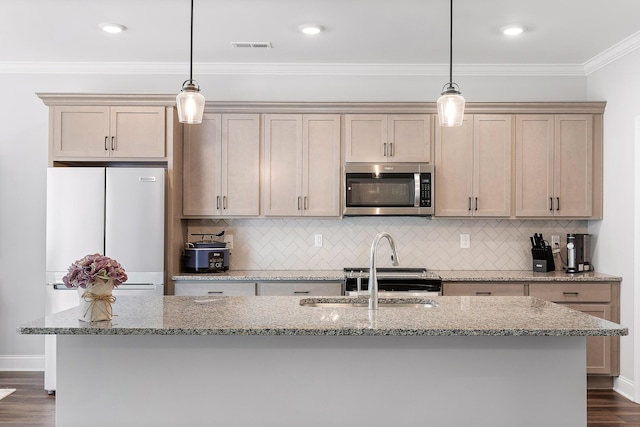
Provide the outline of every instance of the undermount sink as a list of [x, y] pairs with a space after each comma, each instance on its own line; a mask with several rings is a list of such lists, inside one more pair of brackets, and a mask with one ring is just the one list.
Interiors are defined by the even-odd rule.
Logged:
[[[321, 308], [345, 308], [349, 307], [356, 308], [368, 308], [368, 299], [340, 298], [308, 298], [300, 301], [300, 305], [304, 307]], [[378, 300], [378, 308], [436, 308], [438, 305], [433, 299], [417, 298], [382, 298]]]

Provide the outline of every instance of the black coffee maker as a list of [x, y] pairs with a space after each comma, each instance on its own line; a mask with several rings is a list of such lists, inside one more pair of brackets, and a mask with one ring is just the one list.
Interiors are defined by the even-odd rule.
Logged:
[[591, 257], [590, 234], [579, 234], [567, 234], [567, 266], [566, 273], [574, 273], [586, 271], [591, 271]]

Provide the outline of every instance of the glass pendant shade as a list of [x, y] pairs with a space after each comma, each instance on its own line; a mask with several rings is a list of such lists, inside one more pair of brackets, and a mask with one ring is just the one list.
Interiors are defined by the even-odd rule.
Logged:
[[452, 85], [448, 89], [443, 92], [441, 97], [437, 101], [437, 108], [440, 126], [447, 127], [453, 127], [462, 125], [464, 115], [465, 99], [461, 96], [460, 92], [454, 89]]
[[205, 98], [200, 92], [200, 88], [192, 81], [186, 80], [181, 91], [176, 98], [178, 117], [180, 123], [193, 124], [200, 124], [202, 121], [205, 104]]

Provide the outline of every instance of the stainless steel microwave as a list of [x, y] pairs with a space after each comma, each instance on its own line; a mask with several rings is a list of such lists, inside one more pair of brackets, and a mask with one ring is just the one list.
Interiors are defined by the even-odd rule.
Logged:
[[394, 215], [430, 216], [434, 214], [433, 196], [434, 192], [434, 168], [432, 164], [418, 163], [346, 163], [344, 169], [344, 178], [343, 215], [348, 216], [381, 215]]

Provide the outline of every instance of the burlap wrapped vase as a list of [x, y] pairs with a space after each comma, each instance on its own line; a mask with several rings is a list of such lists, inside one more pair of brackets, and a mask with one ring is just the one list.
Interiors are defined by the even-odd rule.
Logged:
[[78, 291], [80, 296], [79, 313], [79, 320], [90, 322], [97, 321], [112, 320], [112, 304], [117, 300], [112, 294], [114, 283], [112, 279], [105, 279], [97, 278], [85, 288], [78, 287]]

